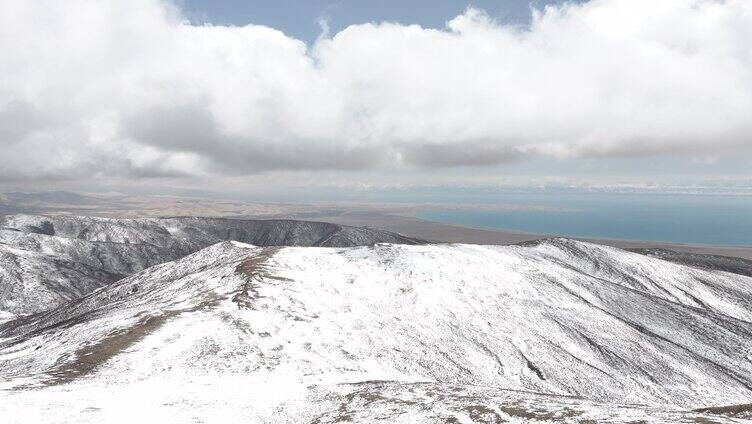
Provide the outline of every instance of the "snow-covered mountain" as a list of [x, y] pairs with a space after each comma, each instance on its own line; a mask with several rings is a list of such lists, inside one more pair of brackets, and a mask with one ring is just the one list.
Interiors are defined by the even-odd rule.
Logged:
[[0, 319], [42, 311], [62, 305], [131, 274], [161, 263], [177, 259], [223, 240], [235, 240], [261, 246], [335, 246], [339, 247], [365, 245], [382, 242], [415, 244], [424, 241], [377, 229], [350, 227], [326, 223], [286, 220], [242, 220], [199, 218], [121, 219], [68, 216], [12, 215], [0, 218]]
[[161, 247], [186, 246], [194, 250], [196, 246], [206, 247], [219, 241], [232, 240], [262, 246], [313, 246], [344, 247], [364, 245], [382, 242], [410, 244], [425, 243], [425, 241], [382, 230], [363, 227], [353, 227], [321, 222], [279, 219], [261, 220], [247, 220], [191, 217], [123, 219], [76, 216], [10, 215], [0, 218], [0, 227], [27, 232], [91, 241], [138, 244], [149, 244]]
[[[235, 242], [222, 242], [173, 262], [153, 266], [60, 308], [0, 325], [0, 414], [10, 422], [67, 421], [96, 422], [121, 420], [235, 422], [375, 422], [529, 422], [553, 420], [575, 422], [741, 422], [690, 409], [710, 406], [743, 404], [752, 402], [752, 277], [695, 268], [613, 248], [555, 238], [522, 246], [418, 245], [381, 244], [348, 248], [290, 247], [262, 248]], [[728, 409], [744, 414], [745, 407]]]
[[659, 248], [636, 248], [628, 250], [669, 261], [703, 269], [729, 272], [752, 277], [752, 260], [734, 257], [718, 255], [681, 252]]

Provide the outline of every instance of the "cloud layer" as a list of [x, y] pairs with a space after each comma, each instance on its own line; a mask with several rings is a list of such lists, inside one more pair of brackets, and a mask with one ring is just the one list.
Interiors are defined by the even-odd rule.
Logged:
[[569, 156], [609, 156], [748, 151], [752, 142], [752, 2], [745, 0], [602, 0], [535, 11], [530, 28], [499, 25], [480, 11], [469, 10], [439, 30], [386, 23], [355, 25], [310, 46], [264, 26], [190, 26], [173, 4], [155, 0], [65, 0], [1, 0], [0, 25], [0, 179], [79, 178], [103, 175], [129, 177], [245, 175], [274, 170], [442, 167], [503, 164], [533, 155]]

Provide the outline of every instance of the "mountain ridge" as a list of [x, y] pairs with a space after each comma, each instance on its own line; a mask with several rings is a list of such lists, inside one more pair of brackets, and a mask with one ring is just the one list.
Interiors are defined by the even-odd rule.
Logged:
[[191, 217], [124, 219], [66, 216], [22, 215], [7, 215], [0, 218], [0, 311], [12, 316], [38, 312], [63, 304], [95, 289], [152, 266], [177, 259], [223, 240], [235, 240], [260, 246], [279, 245], [326, 246], [344, 247], [384, 242], [416, 244], [426, 241], [376, 229], [316, 222], [289, 220], [241, 220], [217, 218], [195, 218]]
[[[556, 238], [530, 246], [423, 245], [380, 244], [350, 248], [290, 247], [266, 249], [235, 242], [222, 242], [174, 262], [155, 266], [94, 292], [68, 306], [0, 325], [0, 358], [6, 365], [1, 373], [6, 385], [41, 385], [15, 394], [14, 399], [57, 392], [56, 387], [135, 387], [174, 379], [189, 385], [200, 380], [214, 388], [218, 381], [250, 378], [274, 394], [279, 389], [293, 397], [274, 404], [283, 409], [318, 398], [309, 413], [335, 421], [337, 415], [322, 410], [349, 382], [390, 381], [385, 387], [368, 383], [361, 402], [370, 396], [419, 416], [406, 402], [418, 401], [402, 390], [418, 390], [425, 396], [444, 392], [440, 385], [458, 386], [453, 404], [471, 406], [467, 399], [484, 399], [476, 412], [510, 415], [494, 406], [501, 388], [548, 394], [550, 406], [563, 415], [564, 395], [584, 398], [579, 407], [592, 402], [627, 404], [667, 405], [684, 409], [747, 403], [752, 396], [750, 278], [734, 274], [714, 273], [608, 247]], [[372, 417], [368, 404], [345, 402], [353, 417]], [[418, 389], [409, 382], [437, 384], [436, 389]], [[608, 411], [609, 407], [593, 405], [582, 414]], [[527, 403], [532, 395], [520, 394], [515, 402]], [[97, 402], [94, 392], [88, 393], [82, 402]], [[259, 412], [259, 422], [271, 422], [271, 416]], [[360, 390], [351, 385], [343, 400]], [[472, 386], [489, 394], [474, 396]], [[672, 414], [659, 408], [654, 414]]]

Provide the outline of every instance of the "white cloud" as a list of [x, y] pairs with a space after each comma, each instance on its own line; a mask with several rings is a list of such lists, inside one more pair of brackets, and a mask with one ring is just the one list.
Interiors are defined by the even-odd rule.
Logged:
[[355, 25], [309, 46], [268, 27], [190, 26], [175, 7], [158, 0], [65, 0], [1, 0], [0, 5], [0, 180], [59, 177], [245, 174], [284, 169], [353, 169], [388, 167], [482, 165], [520, 160], [530, 155], [577, 156], [643, 155], [674, 152], [701, 155], [729, 151], [747, 151], [752, 143], [752, 2], [741, 0], [599, 0], [536, 11], [530, 29], [500, 25], [475, 9], [455, 18], [442, 30], [392, 24]]

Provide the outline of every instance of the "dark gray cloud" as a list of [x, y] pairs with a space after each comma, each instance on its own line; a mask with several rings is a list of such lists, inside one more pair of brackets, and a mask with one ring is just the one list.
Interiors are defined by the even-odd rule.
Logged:
[[525, 159], [526, 153], [504, 144], [498, 144], [491, 141], [482, 142], [472, 141], [473, 149], [468, 149], [466, 143], [420, 144], [407, 144], [400, 146], [398, 150], [406, 164], [413, 165], [438, 168], [460, 166], [485, 166], [516, 162]]
[[32, 132], [43, 128], [49, 124], [40, 111], [27, 101], [14, 99], [11, 95], [0, 93], [0, 99], [6, 97], [4, 104], [0, 102], [0, 146], [8, 146], [20, 142]]
[[[202, 104], [190, 104], [164, 108], [146, 109], [127, 119], [123, 125], [128, 138], [139, 144], [151, 146], [169, 154], [185, 152], [193, 154], [201, 159], [201, 163], [210, 173], [238, 175], [255, 174], [272, 170], [360, 169], [386, 163], [386, 156], [382, 146], [370, 146], [347, 148], [335, 143], [326, 143], [319, 140], [296, 139], [291, 141], [255, 138], [224, 134], [208, 108]], [[160, 166], [157, 160], [152, 166]]]

